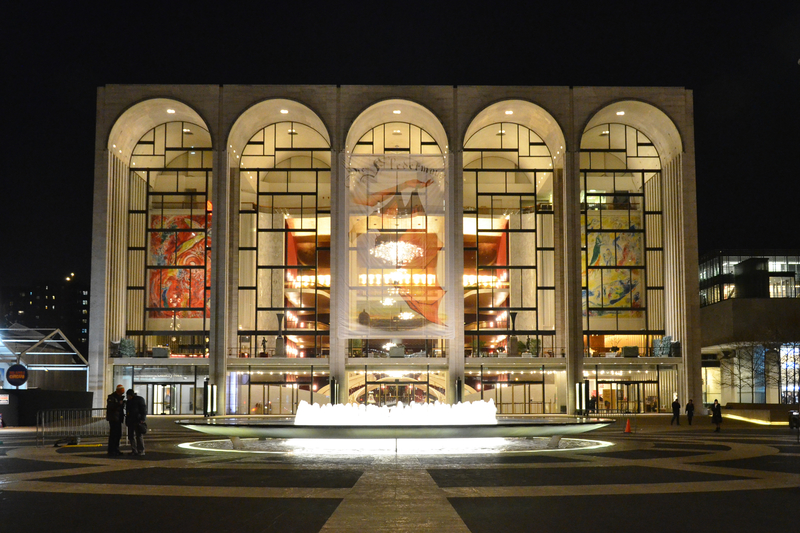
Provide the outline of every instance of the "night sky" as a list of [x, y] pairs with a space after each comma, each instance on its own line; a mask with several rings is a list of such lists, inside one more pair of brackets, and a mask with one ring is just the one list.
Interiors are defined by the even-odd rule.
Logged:
[[319, 10], [304, 2], [287, 2], [296, 7], [275, 7], [278, 2], [216, 4], [184, 3], [181, 10], [165, 3], [125, 2], [98, 8], [91, 4], [69, 3], [70, 9], [45, 7], [36, 3], [4, 2], [0, 17], [3, 62], [3, 164], [0, 168], [0, 286], [60, 278], [72, 272], [88, 282], [91, 243], [96, 87], [106, 84], [328, 84], [641, 86], [679, 86], [694, 90], [698, 210], [700, 254], [720, 248], [800, 248], [800, 2], [790, 1], [746, 4], [707, 2], [563, 2], [561, 7], [540, 7], [543, 2], [513, 3], [529, 7], [504, 10], [502, 2], [489, 2], [479, 9], [448, 1], [454, 16], [430, 3], [359, 4], [335, 3], [336, 9]]

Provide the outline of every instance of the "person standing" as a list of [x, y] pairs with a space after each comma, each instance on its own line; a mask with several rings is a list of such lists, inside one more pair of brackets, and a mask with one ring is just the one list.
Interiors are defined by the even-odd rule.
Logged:
[[125, 390], [123, 385], [120, 384], [116, 386], [115, 391], [107, 397], [107, 406], [106, 419], [109, 423], [108, 456], [117, 456], [122, 454], [119, 448], [122, 434], [122, 426], [125, 416], [124, 410], [125, 404]]
[[716, 425], [715, 432], [720, 432], [720, 425], [722, 421], [721, 406], [715, 398], [713, 405], [711, 409], [712, 413], [712, 423]]
[[132, 447], [131, 455], [145, 455], [143, 436], [141, 423], [146, 421], [147, 409], [146, 403], [143, 397], [137, 395], [133, 389], [129, 389], [126, 393], [127, 400], [126, 405], [126, 424], [128, 428], [128, 439]]
[[690, 425], [692, 425], [692, 421], [694, 413], [694, 407], [693, 400], [689, 399], [685, 407], [685, 411], [687, 416], [689, 426]]
[[677, 422], [677, 425], [680, 425], [680, 419], [679, 421], [680, 411], [681, 405], [677, 397], [672, 404], [673, 416], [670, 423], [671, 426], [675, 422]]

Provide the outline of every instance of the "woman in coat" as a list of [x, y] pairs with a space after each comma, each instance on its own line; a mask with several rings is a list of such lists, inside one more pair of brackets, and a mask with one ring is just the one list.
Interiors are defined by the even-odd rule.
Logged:
[[721, 410], [721, 406], [715, 398], [713, 405], [711, 409], [712, 413], [712, 421], [716, 426], [715, 432], [720, 432], [720, 425], [722, 421]]

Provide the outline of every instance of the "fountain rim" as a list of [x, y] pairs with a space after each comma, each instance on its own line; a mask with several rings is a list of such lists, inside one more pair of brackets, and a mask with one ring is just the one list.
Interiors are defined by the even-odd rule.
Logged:
[[207, 434], [223, 436], [270, 438], [341, 438], [360, 439], [383, 438], [463, 438], [564, 436], [589, 432], [615, 423], [614, 419], [574, 417], [542, 418], [497, 418], [497, 424], [429, 425], [295, 425], [293, 416], [267, 419], [252, 419], [239, 416], [225, 416], [199, 419], [177, 420], [175, 423], [189, 429]]

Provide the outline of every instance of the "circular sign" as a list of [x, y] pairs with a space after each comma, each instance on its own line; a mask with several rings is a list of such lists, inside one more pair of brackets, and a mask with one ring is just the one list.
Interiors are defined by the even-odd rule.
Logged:
[[28, 376], [28, 372], [27, 368], [20, 364], [15, 364], [8, 367], [6, 371], [6, 380], [10, 385], [18, 387], [26, 383]]

